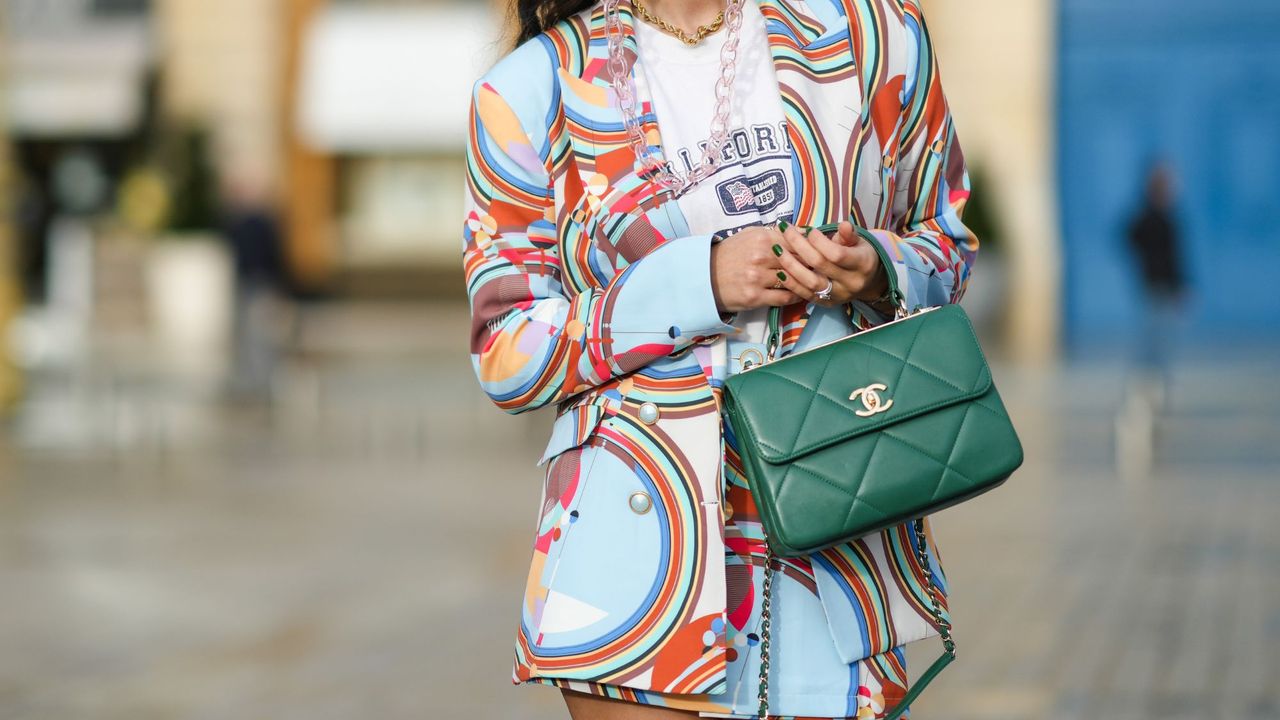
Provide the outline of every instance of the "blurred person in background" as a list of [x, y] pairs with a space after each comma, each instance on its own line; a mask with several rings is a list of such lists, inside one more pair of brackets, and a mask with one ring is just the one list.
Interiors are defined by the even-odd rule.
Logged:
[[[781, 306], [783, 331], [779, 357], [883, 323], [893, 316], [887, 273], [897, 274], [911, 308], [959, 302], [976, 256], [977, 240], [959, 219], [970, 189], [931, 43], [917, 0], [815, 0], [518, 0], [518, 46], [474, 85], [463, 261], [472, 315], [471, 357], [480, 385], [497, 406], [513, 414], [555, 405], [557, 413], [543, 458], [545, 482], [516, 644], [512, 681], [559, 687], [574, 720], [691, 718], [701, 713], [755, 717], [760, 649], [760, 602], [766, 554], [754, 502], [718, 398], [726, 377], [764, 360], [767, 309]], [[926, 599], [926, 572], [946, 586], [935, 551], [926, 570], [915, 560], [909, 523], [801, 559], [775, 563], [770, 717], [879, 718], [891, 711], [908, 689], [903, 644], [938, 635]], [[808, 227], [844, 220], [831, 238]], [[893, 264], [884, 267], [871, 241], [882, 244]], [[850, 217], [875, 237], [864, 241]]]
[[1131, 478], [1147, 477], [1153, 465], [1160, 427], [1158, 419], [1169, 392], [1172, 361], [1184, 308], [1185, 281], [1178, 226], [1173, 211], [1175, 199], [1173, 172], [1166, 163], [1153, 164], [1146, 177], [1141, 204], [1126, 228], [1127, 241], [1144, 294], [1137, 360], [1137, 372], [1129, 381], [1115, 419], [1116, 460], [1120, 475]]
[[276, 212], [270, 201], [267, 185], [260, 174], [243, 168], [230, 173], [224, 188], [223, 233], [232, 250], [235, 274], [235, 295], [233, 319], [233, 360], [228, 381], [227, 392], [231, 400], [266, 402], [270, 401], [273, 377], [277, 366], [283, 328], [282, 316], [288, 283], [283, 255], [283, 240]]
[[1152, 399], [1158, 402], [1167, 386], [1170, 358], [1176, 340], [1186, 287], [1178, 223], [1174, 215], [1175, 181], [1172, 169], [1164, 161], [1154, 165], [1147, 174], [1142, 204], [1129, 223], [1127, 237], [1145, 295], [1143, 330], [1139, 361], [1158, 396]]

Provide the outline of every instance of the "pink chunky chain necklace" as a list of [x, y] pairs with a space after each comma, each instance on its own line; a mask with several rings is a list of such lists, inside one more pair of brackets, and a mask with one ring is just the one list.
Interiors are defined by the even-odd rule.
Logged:
[[655, 181], [664, 189], [680, 195], [714, 173], [720, 164], [723, 150], [729, 139], [729, 125], [744, 0], [728, 0], [725, 16], [727, 35], [721, 51], [720, 75], [714, 88], [716, 103], [709, 137], [699, 164], [687, 175], [680, 175], [656, 157], [645, 136], [639, 116], [635, 84], [626, 61], [623, 48], [624, 38], [618, 0], [604, 0], [606, 26], [608, 35], [609, 69], [613, 88], [618, 98], [631, 148], [646, 171], [652, 173]]

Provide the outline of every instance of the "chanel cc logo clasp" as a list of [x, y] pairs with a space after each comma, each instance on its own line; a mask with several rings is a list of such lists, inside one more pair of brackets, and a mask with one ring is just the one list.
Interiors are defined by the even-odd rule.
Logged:
[[876, 383], [856, 390], [850, 395], [849, 400], [860, 400], [864, 409], [857, 410], [855, 414], [861, 417], [870, 417], [888, 411], [893, 405], [893, 399], [885, 400], [879, 394], [888, 390], [887, 385]]

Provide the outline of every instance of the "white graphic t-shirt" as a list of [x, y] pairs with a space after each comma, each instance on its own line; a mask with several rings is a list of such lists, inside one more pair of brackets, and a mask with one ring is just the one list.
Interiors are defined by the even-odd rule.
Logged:
[[[782, 102], [762, 16], [754, 0], [745, 1], [730, 121], [730, 139], [722, 154], [722, 163], [716, 172], [676, 200], [693, 234], [712, 234], [721, 240], [744, 228], [790, 218], [793, 212], [791, 152]], [[723, 28], [693, 47], [638, 19], [635, 26], [640, 57], [637, 82], [652, 100], [662, 139], [664, 156], [682, 176], [701, 161], [715, 111], [715, 87], [720, 71], [720, 54], [728, 32]], [[760, 308], [737, 314], [734, 324], [741, 329], [735, 340], [756, 343], [764, 342], [768, 308]]]

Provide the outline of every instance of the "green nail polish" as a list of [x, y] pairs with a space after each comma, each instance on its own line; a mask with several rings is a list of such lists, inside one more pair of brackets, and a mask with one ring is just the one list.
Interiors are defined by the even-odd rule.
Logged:
[[772, 250], [775, 255], [780, 257], [783, 253], [783, 248], [777, 244], [772, 245]]
[[780, 281], [786, 281], [787, 277], [785, 273], [781, 271], [777, 271], [777, 276]]
[[779, 230], [785, 232], [790, 225], [785, 221], [779, 221], [778, 226]]

